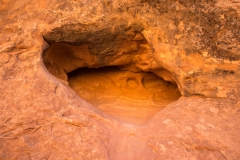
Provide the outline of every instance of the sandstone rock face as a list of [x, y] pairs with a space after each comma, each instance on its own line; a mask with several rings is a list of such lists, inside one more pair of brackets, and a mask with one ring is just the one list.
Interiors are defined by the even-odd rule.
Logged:
[[162, 79], [151, 73], [136, 73], [129, 71], [122, 71], [117, 68], [109, 67], [108, 68], [92, 69], [79, 69], [68, 75], [69, 84], [80, 96], [82, 98], [109, 114], [128, 122], [138, 124], [142, 124], [148, 120], [154, 114], [165, 107], [167, 105], [178, 99], [181, 95], [179, 91], [176, 86], [172, 84], [167, 82]]
[[[179, 159], [240, 159], [240, 153], [240, 102], [240, 48], [240, 2], [231, 0], [199, 0], [195, 1], [187, 0], [163, 0], [159, 1], [151, 0], [125, 0], [121, 1], [111, 0], [74, 0], [70, 1], [56, 0], [35, 1], [25, 0], [2, 0], [0, 4], [0, 91], [0, 159], [99, 159], [121, 160], [125, 159], [134, 160]], [[108, 97], [104, 99], [100, 97], [102, 89], [97, 93], [97, 85], [91, 89], [86, 88], [93, 80], [98, 80], [107, 87], [112, 88], [116, 94], [111, 94], [106, 90]], [[91, 73], [93, 69], [98, 71], [88, 78], [86, 73], [80, 79], [83, 83], [76, 83], [74, 72], [83, 72]], [[155, 96], [161, 88], [160, 82], [169, 92], [164, 92], [166, 97], [162, 108], [163, 95]], [[111, 79], [113, 83], [107, 83], [96, 77], [97, 73], [107, 77], [106, 81]], [[137, 99], [140, 103], [136, 106], [136, 101], [120, 101], [123, 95], [127, 98]], [[136, 114], [145, 120], [140, 122], [132, 119]], [[110, 70], [97, 70], [103, 67], [110, 67]], [[146, 95], [145, 102], [140, 101], [142, 95]], [[112, 103], [111, 98], [117, 99], [119, 103]], [[98, 104], [100, 99], [109, 105]], [[174, 96], [173, 90], [177, 90], [179, 96]]]

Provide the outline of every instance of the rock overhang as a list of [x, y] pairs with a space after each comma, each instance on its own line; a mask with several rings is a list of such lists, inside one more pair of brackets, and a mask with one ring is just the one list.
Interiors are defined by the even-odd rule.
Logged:
[[[69, 31], [71, 26], [66, 27], [70, 35], [66, 35], [65, 27], [58, 28], [43, 37], [51, 45], [43, 54], [43, 60], [45, 65], [49, 72], [61, 81], [71, 86], [81, 97], [110, 114], [123, 118], [133, 122], [135, 121], [130, 117], [140, 120], [135, 120], [138, 123], [142, 123], [152, 116], [156, 112], [168, 104], [179, 98], [181, 94], [177, 88], [176, 82], [169, 71], [160, 65], [156, 65], [157, 63], [153, 57], [154, 49], [145, 38], [142, 32], [144, 28], [141, 25], [133, 24], [127, 27], [123, 25], [114, 29], [109, 28], [94, 32], [82, 32], [78, 29], [82, 27], [74, 25], [71, 27], [78, 30]], [[85, 67], [92, 68], [100, 68], [98, 70], [84, 69]], [[131, 109], [139, 109], [139, 115], [134, 111]], [[105, 107], [110, 105], [114, 105], [109, 110]], [[80, 76], [78, 76], [75, 70], [79, 70]], [[109, 87], [110, 93], [105, 89]], [[89, 86], [91, 91], [84, 86]], [[101, 92], [108, 94], [104, 96]], [[89, 79], [84, 74], [89, 75]], [[116, 97], [126, 97], [124, 99]], [[109, 68], [102, 69], [104, 66]], [[86, 79], [84, 82], [81, 78]], [[93, 84], [87, 83], [91, 81]], [[150, 90], [148, 86], [152, 86]], [[112, 110], [113, 107], [117, 108]], [[110, 80], [108, 82], [106, 78]]]

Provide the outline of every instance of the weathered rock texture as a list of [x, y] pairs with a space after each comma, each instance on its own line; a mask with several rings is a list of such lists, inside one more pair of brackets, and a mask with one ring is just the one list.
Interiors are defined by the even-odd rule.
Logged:
[[[134, 160], [179, 159], [240, 159], [240, 105], [239, 101], [240, 97], [240, 2], [236, 0], [177, 0], [125, 0], [121, 1], [111, 0], [53, 0], [37, 1], [23, 0], [2, 0], [0, 4], [0, 91], [0, 159], [108, 159], [117, 160], [130, 159]], [[124, 122], [103, 112], [82, 99], [65, 82], [67, 73], [80, 67], [98, 68], [104, 66], [117, 66], [122, 70], [142, 72], [151, 72], [169, 82], [176, 83], [183, 97], [156, 113], [143, 126]], [[51, 49], [55, 50], [52, 55], [48, 53]], [[69, 55], [63, 62], [65, 54]]]
[[177, 100], [181, 95], [179, 91], [176, 86], [171, 83], [165, 81], [152, 73], [146, 73], [127, 71], [123, 71], [115, 67], [104, 67], [106, 68], [92, 69], [87, 69], [85, 68], [79, 69], [69, 74], [68, 78], [69, 84], [80, 96], [82, 98], [109, 114], [128, 122], [138, 124], [142, 124], [146, 122], [151, 116], [169, 104]]

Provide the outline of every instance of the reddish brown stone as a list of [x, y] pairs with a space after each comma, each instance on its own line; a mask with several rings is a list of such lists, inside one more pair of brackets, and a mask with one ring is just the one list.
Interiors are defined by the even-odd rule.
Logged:
[[[92, 159], [130, 160], [183, 159], [239, 159], [240, 155], [240, 116], [239, 89], [240, 81], [239, 26], [240, 22], [239, 13], [239, 3], [230, 0], [196, 1], [185, 0], [173, 1], [128, 0], [118, 1], [92, 0], [70, 1], [55, 0], [57, 1], [3, 0], [0, 4], [0, 129], [0, 159]], [[105, 112], [82, 99], [66, 82], [67, 73], [80, 67], [100, 68], [106, 66], [118, 66], [122, 72], [150, 72], [168, 81], [176, 84], [182, 96], [179, 100], [173, 102], [146, 119], [145, 124], [138, 124], [127, 122]], [[61, 74], [53, 74], [50, 61], [46, 65], [46, 59], [56, 61], [58, 68], [62, 66]], [[63, 44], [54, 54], [53, 58], [46, 58], [47, 52], [51, 50], [55, 43]], [[129, 86], [136, 87], [133, 77], [129, 82]], [[71, 56], [71, 63], [60, 62]], [[81, 63], [76, 62], [75, 59], [81, 59]], [[58, 58], [62, 58], [59, 63]]]

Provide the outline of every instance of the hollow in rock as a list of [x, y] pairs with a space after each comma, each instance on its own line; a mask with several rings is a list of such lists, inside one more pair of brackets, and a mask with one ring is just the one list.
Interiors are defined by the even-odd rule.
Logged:
[[79, 95], [81, 97], [95, 106], [99, 108], [103, 111], [118, 118], [128, 122], [133, 123], [142, 124], [154, 114], [165, 107], [167, 105], [178, 99], [181, 95], [176, 85], [165, 81], [152, 73], [146, 72], [137, 72], [125, 71], [121, 70], [116, 67], [103, 67], [98, 69], [82, 68], [78, 69], [68, 74], [68, 80], [69, 84]]

